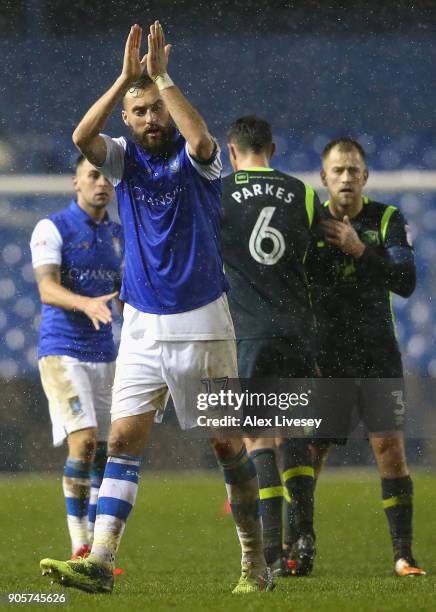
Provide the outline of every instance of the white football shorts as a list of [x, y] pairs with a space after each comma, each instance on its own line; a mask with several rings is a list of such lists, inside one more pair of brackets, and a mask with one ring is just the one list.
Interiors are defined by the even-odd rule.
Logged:
[[238, 378], [236, 344], [235, 339], [217, 340], [199, 340], [179, 341], [157, 340], [148, 335], [139, 318], [125, 316], [116, 366], [111, 413], [112, 421], [122, 418], [156, 411], [155, 422], [161, 422], [169, 395], [171, 395], [178, 420], [182, 429], [189, 429], [197, 425], [198, 411], [196, 404], [197, 395], [206, 391], [204, 379]]
[[107, 441], [110, 428], [110, 413], [112, 389], [115, 370], [115, 362], [105, 363], [83, 362], [73, 357], [56, 355], [43, 357], [39, 360], [39, 368], [42, 385], [48, 400], [53, 433], [53, 446], [60, 446], [69, 433], [88, 428], [97, 428], [97, 440], [102, 441]]

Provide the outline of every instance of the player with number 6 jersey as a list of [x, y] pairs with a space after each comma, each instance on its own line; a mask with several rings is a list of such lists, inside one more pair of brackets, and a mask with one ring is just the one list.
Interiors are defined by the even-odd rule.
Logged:
[[318, 198], [312, 188], [296, 178], [269, 167], [251, 167], [234, 173], [223, 180], [223, 210], [222, 241], [225, 263], [225, 270], [231, 286], [229, 298], [238, 340], [257, 339], [274, 337], [287, 338], [300, 347], [300, 352], [311, 355], [310, 334], [304, 333], [311, 325], [312, 317], [303, 263], [309, 243], [309, 230], [313, 219], [314, 203]]
[[[232, 124], [228, 133], [228, 146], [234, 173], [224, 179], [222, 203], [223, 212], [222, 241], [226, 274], [230, 283], [229, 302], [238, 343], [238, 368], [241, 379], [311, 378], [315, 371], [311, 334], [314, 328], [303, 262], [310, 242], [310, 232], [315, 206], [319, 201], [312, 187], [293, 177], [269, 167], [269, 161], [275, 150], [269, 123], [253, 115], [240, 118]], [[262, 516], [264, 528], [265, 557], [275, 575], [304, 574], [310, 573], [315, 555], [313, 523], [313, 467], [307, 440], [275, 438], [266, 430], [261, 436], [248, 434], [245, 440], [258, 473]], [[287, 524], [295, 527], [292, 534], [288, 532], [286, 541], [292, 561], [291, 568], [283, 554], [281, 526], [283, 495], [287, 501]]]

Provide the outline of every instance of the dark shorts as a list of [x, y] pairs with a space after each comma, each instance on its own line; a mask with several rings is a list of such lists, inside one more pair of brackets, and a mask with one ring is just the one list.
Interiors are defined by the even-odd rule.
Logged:
[[[312, 393], [312, 384], [315, 373], [315, 364], [312, 356], [304, 352], [289, 340], [284, 338], [270, 338], [266, 339], [239, 340], [237, 344], [238, 368], [242, 388], [246, 391], [255, 394], [279, 397]], [[304, 406], [294, 405], [283, 412], [272, 404], [266, 403], [256, 408], [245, 409], [244, 415], [254, 415], [274, 419], [276, 414], [279, 418], [283, 414], [295, 418], [314, 418], [312, 408], [308, 409]], [[312, 430], [276, 428], [273, 435], [296, 436], [310, 439]], [[267, 428], [249, 426], [242, 428], [248, 435], [267, 435]]]
[[386, 436], [404, 430], [406, 413], [402, 364], [399, 352], [394, 350], [389, 354], [381, 349], [379, 358], [365, 359], [364, 354], [360, 363], [354, 364], [350, 361], [338, 367], [338, 362], [325, 363], [320, 365], [323, 377], [320, 383], [321, 390], [318, 397], [318, 412], [323, 420], [317, 431], [315, 443], [331, 442], [337, 444], [345, 444], [349, 436], [362, 421], [368, 435]]
[[237, 345], [238, 368], [240, 378], [244, 379], [257, 378], [312, 378], [315, 374], [314, 361], [311, 355], [301, 351], [301, 347], [297, 347], [289, 340], [285, 338], [269, 338], [263, 339], [238, 340]]

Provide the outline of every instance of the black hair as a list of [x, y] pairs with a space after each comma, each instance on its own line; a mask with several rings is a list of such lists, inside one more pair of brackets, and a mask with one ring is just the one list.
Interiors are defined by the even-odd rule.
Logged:
[[82, 164], [86, 159], [86, 157], [82, 154], [81, 154], [76, 158], [75, 165], [75, 169], [77, 173], [77, 170]]
[[131, 93], [132, 94], [135, 92], [146, 89], [148, 87], [153, 84], [154, 84], [154, 82], [147, 74], [143, 74], [140, 78], [133, 82], [124, 95], [123, 100], [124, 102], [124, 98], [127, 93]]
[[271, 125], [265, 120], [253, 114], [239, 118], [233, 122], [228, 130], [227, 134], [229, 142], [235, 144], [241, 152], [251, 151], [256, 154], [270, 149], [272, 145], [272, 134]]

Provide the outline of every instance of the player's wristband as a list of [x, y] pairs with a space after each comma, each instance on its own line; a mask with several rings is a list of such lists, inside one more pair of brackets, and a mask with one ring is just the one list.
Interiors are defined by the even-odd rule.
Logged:
[[164, 73], [154, 78], [154, 81], [160, 91], [161, 91], [170, 87], [174, 86], [174, 83], [170, 77], [167, 73]]

